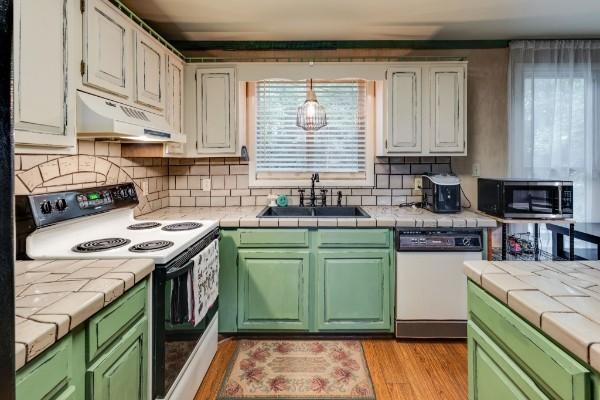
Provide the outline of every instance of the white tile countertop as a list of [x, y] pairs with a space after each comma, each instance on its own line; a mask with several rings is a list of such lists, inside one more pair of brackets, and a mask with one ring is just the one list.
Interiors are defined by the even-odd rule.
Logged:
[[466, 261], [464, 271], [468, 277], [514, 311], [596, 370], [600, 372], [600, 261], [559, 261], [524, 262], [500, 261], [496, 262], [480, 261]]
[[111, 260], [57, 260], [17, 261], [15, 265], [15, 290], [16, 300], [15, 341], [16, 369], [20, 368], [90, 317], [112, 302], [151, 273], [154, 269], [154, 261], [149, 259]]
[[256, 216], [265, 207], [169, 207], [138, 217], [145, 220], [176, 219], [203, 219], [218, 220], [221, 228], [252, 227], [496, 227], [496, 221], [492, 219], [467, 210], [454, 214], [436, 214], [423, 209], [402, 208], [395, 206], [364, 206], [363, 209], [369, 214], [371, 218], [257, 218]]

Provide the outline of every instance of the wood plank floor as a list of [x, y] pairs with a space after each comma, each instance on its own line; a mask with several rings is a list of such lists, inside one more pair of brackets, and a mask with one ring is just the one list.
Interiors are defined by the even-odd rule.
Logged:
[[[467, 399], [467, 347], [465, 341], [397, 341], [393, 339], [369, 339], [362, 342], [378, 400], [399, 400], [440, 399], [449, 400], [458, 399], [462, 400]], [[194, 400], [215, 400], [230, 359], [236, 347], [235, 338], [220, 343], [217, 354]]]

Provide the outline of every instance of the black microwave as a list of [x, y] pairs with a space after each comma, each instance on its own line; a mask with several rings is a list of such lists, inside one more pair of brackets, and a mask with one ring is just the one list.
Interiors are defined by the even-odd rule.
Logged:
[[511, 178], [497, 179], [479, 178], [478, 183], [478, 210], [487, 214], [503, 218], [524, 219], [557, 219], [573, 217], [573, 181], [525, 179], [515, 179]]

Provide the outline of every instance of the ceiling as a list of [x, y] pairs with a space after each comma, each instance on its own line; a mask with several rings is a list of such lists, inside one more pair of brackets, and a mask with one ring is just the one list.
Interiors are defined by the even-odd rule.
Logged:
[[125, 4], [169, 40], [206, 41], [282, 41], [325, 40], [479, 40], [527, 38], [585, 38], [600, 37], [600, 0], [303, 0], [123, 0]]

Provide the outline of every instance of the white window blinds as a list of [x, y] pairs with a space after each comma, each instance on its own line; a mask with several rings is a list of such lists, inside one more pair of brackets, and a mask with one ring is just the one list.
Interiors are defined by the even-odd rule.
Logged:
[[306, 81], [258, 81], [256, 87], [256, 173], [304, 173], [308, 172], [354, 174], [364, 175], [366, 168], [366, 124], [367, 81], [354, 80], [314, 81], [313, 86], [317, 99], [326, 109], [328, 125], [315, 132], [307, 132], [296, 126], [296, 117], [297, 109], [306, 100]]

